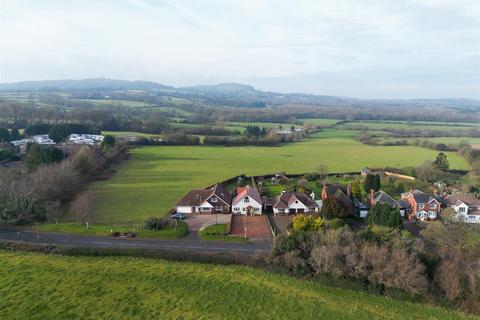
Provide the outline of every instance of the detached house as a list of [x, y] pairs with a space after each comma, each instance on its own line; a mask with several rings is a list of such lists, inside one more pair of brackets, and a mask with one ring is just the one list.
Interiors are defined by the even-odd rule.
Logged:
[[263, 202], [262, 198], [256, 188], [249, 186], [241, 188], [237, 188], [237, 196], [233, 199], [232, 204], [232, 214], [253, 215], [261, 215], [262, 213]]
[[280, 214], [310, 213], [319, 212], [320, 207], [315, 201], [305, 194], [300, 192], [284, 192], [275, 198], [273, 202], [273, 211], [275, 215]]
[[444, 197], [445, 204], [454, 210], [457, 218], [465, 222], [470, 223], [480, 223], [480, 200], [471, 194], [465, 194], [458, 193], [450, 195]]
[[344, 208], [347, 212], [349, 214], [353, 215], [355, 210], [355, 206], [354, 202], [351, 197], [351, 188], [350, 184], [346, 189], [343, 186], [331, 184], [324, 184], [322, 191], [322, 201], [324, 204], [327, 199], [334, 199], [338, 201]]
[[417, 220], [423, 221], [436, 220], [438, 217], [441, 210], [441, 203], [437, 200], [435, 196], [425, 193], [419, 190], [410, 191], [402, 194], [402, 203], [408, 203], [408, 208], [409, 218], [413, 218]]
[[382, 191], [375, 192], [372, 190], [370, 194], [369, 203], [370, 207], [372, 207], [378, 203], [383, 203], [388, 205], [392, 207], [393, 208], [398, 208], [402, 217], [404, 217], [406, 209], [405, 207], [405, 203], [401, 201], [397, 201], [388, 194], [386, 192]]
[[192, 213], [230, 213], [231, 203], [231, 196], [229, 192], [224, 189], [221, 185], [217, 184], [210, 189], [201, 189], [193, 190], [188, 193], [176, 203], [175, 207], [177, 213], [183, 213], [187, 214]]

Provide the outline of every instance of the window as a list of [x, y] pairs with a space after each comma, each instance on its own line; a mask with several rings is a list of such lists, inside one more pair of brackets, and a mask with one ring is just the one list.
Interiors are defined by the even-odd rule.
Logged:
[[295, 202], [297, 205], [299, 201], [297, 200]]
[[240, 211], [240, 208], [238, 207], [234, 207], [234, 211]]
[[216, 197], [212, 197], [211, 200], [211, 202], [216, 203], [217, 202], [217, 198]]
[[249, 203], [249, 198], [247, 197], [244, 198], [244, 203]]
[[459, 207], [459, 212], [464, 213], [466, 212], [466, 208], [464, 207]]
[[422, 203], [421, 203], [418, 205], [419, 209], [423, 209], [424, 208], [424, 204]]

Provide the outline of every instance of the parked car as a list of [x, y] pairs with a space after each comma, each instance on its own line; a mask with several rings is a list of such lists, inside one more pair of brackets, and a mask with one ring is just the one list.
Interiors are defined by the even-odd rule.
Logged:
[[184, 220], [186, 218], [184, 214], [178, 213], [174, 213], [176, 214], [172, 214], [170, 217], [171, 219], [178, 220]]

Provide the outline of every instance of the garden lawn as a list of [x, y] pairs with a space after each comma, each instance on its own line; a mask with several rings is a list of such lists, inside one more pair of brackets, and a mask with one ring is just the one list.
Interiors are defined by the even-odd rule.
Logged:
[[232, 236], [228, 236], [229, 228], [228, 224], [215, 224], [208, 227], [200, 231], [199, 230], [199, 235], [202, 240], [218, 241], [225, 242], [230, 242], [249, 243], [249, 239], [244, 237]]
[[436, 307], [399, 301], [344, 289], [329, 287], [314, 282], [266, 273], [260, 270], [241, 266], [229, 266], [122, 257], [74, 257], [25, 253], [8, 253], [0, 250], [0, 318], [9, 320], [22, 319], [179, 319], [412, 319], [466, 319], [465, 316]]
[[[314, 172], [320, 163], [326, 164], [331, 172], [359, 171], [364, 167], [379, 167], [390, 166], [399, 167], [420, 165], [426, 160], [434, 160], [438, 152], [424, 148], [409, 146], [382, 147], [364, 145], [350, 138], [332, 138], [335, 130], [317, 133], [314, 137], [298, 143], [293, 143], [280, 147], [264, 147], [176, 146], [144, 147], [131, 150], [131, 158], [119, 166], [116, 174], [109, 180], [96, 182], [91, 186], [95, 199], [95, 207], [91, 218], [93, 223], [99, 223], [113, 225], [129, 223], [141, 223], [149, 217], [165, 215], [178, 199], [193, 188], [202, 188], [239, 174], [258, 175], [279, 172], [295, 173]], [[467, 169], [468, 165], [464, 159], [455, 153], [446, 152], [452, 169]], [[340, 135], [347, 133], [340, 130]]]

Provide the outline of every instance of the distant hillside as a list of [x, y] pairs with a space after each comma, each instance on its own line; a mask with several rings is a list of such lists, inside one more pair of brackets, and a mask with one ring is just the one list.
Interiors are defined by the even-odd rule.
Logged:
[[149, 81], [131, 81], [100, 78], [93, 79], [71, 80], [28, 81], [13, 83], [0, 83], [0, 91], [76, 91], [101, 90], [105, 91], [112, 90], [137, 90], [152, 91], [153, 95], [158, 95], [198, 100], [209, 105], [254, 108], [262, 108], [267, 106], [302, 105], [317, 107], [327, 106], [332, 107], [354, 107], [358, 108], [369, 107], [408, 107], [431, 108], [444, 107], [453, 108], [461, 112], [480, 111], [480, 100], [470, 99], [362, 99], [347, 97], [298, 93], [283, 93], [258, 90], [252, 86], [236, 83], [222, 83], [215, 85], [202, 85], [177, 88]]
[[186, 87], [179, 88], [179, 90], [190, 91], [194, 91], [206, 93], [242, 93], [249, 92], [251, 93], [256, 91], [254, 87], [247, 85], [235, 83], [222, 83], [215, 85], [202, 85]]
[[93, 79], [70, 80], [72, 79], [60, 80], [28, 81], [12, 83], [0, 83], [0, 91], [35, 91], [42, 90], [40, 91], [57, 90], [79, 90], [100, 89], [123, 90], [131, 89], [132, 90], [172, 89], [175, 88], [149, 81], [134, 81], [120, 80], [101, 78], [92, 78]]

